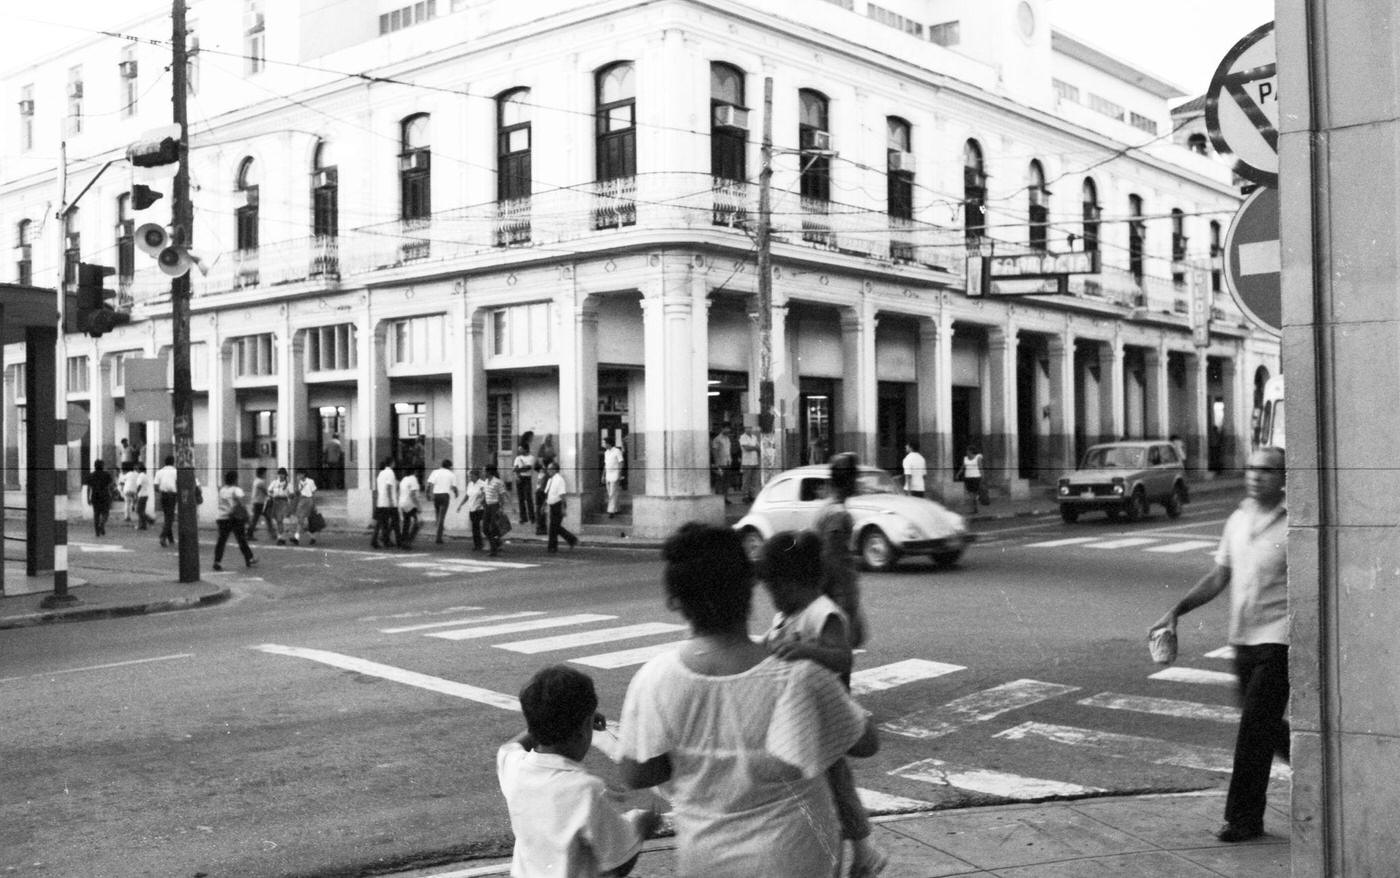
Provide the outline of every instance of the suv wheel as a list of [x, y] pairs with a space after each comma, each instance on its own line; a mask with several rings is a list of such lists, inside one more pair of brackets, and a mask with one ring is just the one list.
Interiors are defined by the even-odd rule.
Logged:
[[1183, 493], [1180, 486], [1174, 487], [1171, 495], [1165, 505], [1165, 510], [1168, 517], [1174, 519], [1179, 518], [1183, 510], [1184, 500]]
[[1125, 505], [1125, 513], [1129, 521], [1135, 522], [1140, 520], [1147, 514], [1148, 506], [1144, 493], [1140, 490], [1134, 492], [1128, 499]]

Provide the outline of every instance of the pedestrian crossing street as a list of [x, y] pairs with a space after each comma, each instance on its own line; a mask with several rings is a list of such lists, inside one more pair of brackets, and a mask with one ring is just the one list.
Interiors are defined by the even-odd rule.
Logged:
[[[1110, 726], [1109, 713], [1157, 716], [1223, 726], [1238, 722], [1238, 709], [1217, 702], [1231, 699], [1220, 690], [1236, 684], [1227, 669], [1231, 653], [1228, 647], [1201, 656], [1201, 663], [1218, 668], [1169, 666], [1146, 677], [1144, 688], [1160, 687], [1161, 694], [1092, 692], [1073, 685], [1030, 679], [1013, 680], [883, 721], [881, 732], [916, 743], [933, 742], [947, 735], [986, 728], [989, 741], [1031, 743], [1102, 758], [1173, 767], [1228, 776], [1233, 759], [1230, 750], [1094, 728], [1095, 720]], [[471, 642], [507, 652], [607, 670], [634, 668], [683, 642], [686, 625], [655, 621], [620, 624], [617, 616], [604, 613], [554, 613], [526, 610], [501, 612], [464, 605], [411, 618], [375, 620], [376, 631], [394, 637], [419, 637], [458, 643]], [[1026, 776], [926, 757], [888, 773], [921, 784], [1024, 801], [1102, 793], [1103, 789], [1050, 778]], [[310, 660], [507, 710], [519, 711], [518, 700], [510, 695], [335, 653], [271, 644], [254, 647], [267, 653]], [[858, 699], [969, 671], [962, 665], [922, 658], [911, 658], [857, 670], [852, 676], [852, 692]], [[1036, 706], [1061, 704], [1070, 700], [1090, 721], [1081, 726], [1027, 720], [993, 732], [990, 722]], [[932, 806], [931, 802], [862, 789], [868, 807], [881, 813]], [[594, 746], [612, 759], [617, 757], [617, 725], [610, 722], [608, 733], [595, 735]], [[1182, 684], [1204, 688], [1216, 701], [1193, 702], [1178, 697]], [[1277, 777], [1289, 777], [1286, 765], [1274, 769]]]

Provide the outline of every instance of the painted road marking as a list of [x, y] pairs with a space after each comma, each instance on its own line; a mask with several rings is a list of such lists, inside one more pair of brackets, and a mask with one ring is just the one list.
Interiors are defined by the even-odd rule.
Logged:
[[888, 814], [905, 812], [930, 810], [934, 807], [933, 803], [929, 802], [885, 793], [863, 788], [856, 788], [861, 803], [868, 813]]
[[1118, 539], [1092, 543], [1085, 546], [1086, 548], [1103, 549], [1111, 549], [1126, 548], [1151, 544], [1159, 542], [1158, 538], [1152, 537], [1128, 537]]
[[140, 659], [130, 660], [104, 664], [44, 672], [22, 676], [0, 678], [0, 682], [39, 677], [45, 677], [130, 666], [141, 664], [193, 657], [191, 653], [183, 653]]
[[962, 697], [943, 705], [914, 713], [883, 724], [879, 727], [894, 734], [921, 739], [937, 738], [954, 732], [969, 724], [985, 722], [1005, 713], [1079, 690], [1077, 687], [1026, 679], [1021, 679]]
[[531, 654], [649, 636], [685, 630], [687, 626], [673, 623], [651, 622], [547, 637], [496, 645], [497, 648], [520, 653]]
[[386, 615], [361, 617], [356, 621], [365, 622], [372, 622], [390, 619], [400, 619], [453, 614], [451, 613], [478, 611], [484, 608], [478, 606], [456, 606], [437, 610], [411, 611]]
[[1205, 654], [1205, 657], [1219, 659], [1233, 659], [1235, 655], [1235, 651], [1233, 646], [1227, 645], [1211, 651]]
[[572, 659], [572, 663], [603, 669], [613, 669], [643, 664], [653, 658], [677, 648], [681, 641], [646, 646]]
[[[1010, 740], [1038, 739], [1062, 744], [1093, 749], [1111, 757], [1227, 774], [1233, 770], [1233, 752], [1225, 749], [1184, 745], [1161, 739], [1135, 736], [1045, 723], [1028, 722], [998, 733], [992, 737]], [[1286, 778], [1292, 775], [1285, 766], [1275, 766], [1272, 771], [1273, 777]]]
[[272, 654], [304, 659], [365, 675], [376, 677], [512, 711], [519, 711], [519, 703], [516, 697], [478, 687], [328, 651], [271, 644], [264, 644], [250, 648]]
[[1227, 686], [1235, 686], [1237, 682], [1236, 676], [1230, 673], [1183, 667], [1169, 667], [1148, 676], [1152, 680], [1172, 682]]
[[917, 781], [1019, 800], [1029, 801], [1057, 797], [1081, 796], [1105, 792], [1101, 789], [1064, 782], [1027, 777], [984, 769], [950, 764], [937, 759], [925, 759], [892, 771], [893, 775]]
[[433, 558], [425, 561], [409, 560], [402, 560], [398, 566], [424, 566], [470, 568], [507, 569], [527, 569], [541, 566], [533, 563], [497, 561], [492, 560], [468, 558]]
[[1206, 720], [1230, 723], [1238, 722], [1240, 716], [1239, 709], [1227, 706], [1204, 704], [1186, 701], [1105, 692], [1077, 701], [1081, 705], [1197, 720]]
[[84, 553], [133, 553], [135, 550], [119, 545], [97, 544], [70, 541], [68, 545]]
[[1050, 548], [1071, 545], [1076, 545], [1093, 542], [1100, 539], [1100, 537], [1074, 537], [1027, 544], [1027, 548]]
[[908, 683], [926, 679], [930, 679], [967, 669], [961, 666], [919, 659], [909, 659], [856, 672], [851, 675], [851, 694], [857, 697], [892, 688]]
[[1163, 553], [1181, 553], [1201, 549], [1212, 549], [1218, 546], [1218, 541], [1206, 540], [1190, 540], [1182, 542], [1148, 548], [1144, 551]]
[[522, 611], [520, 612], [489, 615], [476, 618], [459, 619], [429, 623], [422, 623], [392, 628], [380, 629], [380, 633], [391, 634], [404, 633], [435, 628], [470, 625], [544, 615], [543, 611]]
[[429, 633], [427, 636], [456, 641], [556, 627], [584, 624], [615, 619], [617, 616], [598, 614], [578, 614], [574, 615], [554, 617], [457, 630]]

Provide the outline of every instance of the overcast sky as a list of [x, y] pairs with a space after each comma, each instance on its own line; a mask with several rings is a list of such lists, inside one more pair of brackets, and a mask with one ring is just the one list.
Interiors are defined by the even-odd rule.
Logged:
[[[1191, 96], [1204, 93], [1215, 67], [1228, 49], [1253, 28], [1273, 19], [1273, 0], [1048, 0], [1051, 23], [1122, 59], [1183, 87]], [[9, 38], [6, 61], [0, 66], [10, 67], [69, 43], [78, 42], [92, 36], [92, 29], [119, 25], [138, 16], [142, 11], [169, 8], [170, 0], [59, 0], [21, 5], [17, 0], [6, 0]], [[796, 5], [816, 0], [788, 0]]]

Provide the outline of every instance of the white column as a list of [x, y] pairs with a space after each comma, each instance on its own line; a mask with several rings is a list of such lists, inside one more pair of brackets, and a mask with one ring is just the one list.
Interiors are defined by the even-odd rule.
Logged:
[[1076, 424], [1075, 399], [1076, 384], [1075, 365], [1075, 345], [1073, 336], [1067, 333], [1060, 336], [1053, 336], [1048, 340], [1050, 399], [1049, 439], [1047, 460], [1041, 462], [1041, 469], [1062, 470], [1072, 468], [1074, 463], [1072, 450]]
[[877, 323], [874, 304], [863, 300], [859, 305], [841, 309], [841, 329], [844, 373], [840, 405], [840, 431], [836, 437], [834, 450], [855, 452], [863, 463], [874, 464], [877, 447], [876, 434], [878, 395], [876, 368], [875, 339]]
[[[233, 346], [223, 340], [217, 335], [205, 344], [209, 355], [208, 372], [208, 419], [210, 435], [209, 472], [204, 484], [222, 485], [222, 472], [237, 467], [238, 455], [238, 409], [233, 381]], [[279, 459], [283, 437], [279, 435]]]
[[1144, 353], [1145, 384], [1145, 421], [1144, 434], [1150, 438], [1165, 438], [1171, 434], [1169, 415], [1169, 356], [1164, 342], [1159, 342], [1156, 347], [1146, 349]]
[[566, 507], [566, 521], [571, 528], [581, 521], [585, 497], [596, 496], [598, 476], [596, 455], [599, 447], [597, 408], [598, 317], [595, 302], [588, 298], [579, 303], [571, 296], [557, 301], [560, 318], [560, 337], [563, 342], [558, 373], [559, 395], [559, 416], [558, 463], [568, 486], [571, 500]]
[[1115, 441], [1124, 434], [1125, 400], [1124, 348], [1120, 337], [1115, 336], [1112, 340], [1099, 346], [1099, 407], [1100, 427], [1098, 441]]
[[[1016, 362], [1019, 340], [1014, 327], [991, 327], [988, 331], [988, 351], [987, 400], [989, 405], [988, 420], [989, 429], [981, 448], [985, 460], [984, 479], [993, 484], [1014, 485], [1018, 478], [1019, 452], [1016, 411]], [[1033, 437], [1025, 437], [1026, 441], [1035, 441]]]
[[453, 297], [448, 309], [449, 330], [447, 343], [451, 352], [449, 356], [451, 376], [451, 447], [450, 456], [460, 479], [464, 479], [466, 470], [470, 468], [469, 451], [472, 419], [469, 403], [472, 366], [471, 356], [476, 352], [468, 339], [471, 332], [465, 294], [465, 285]]

